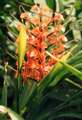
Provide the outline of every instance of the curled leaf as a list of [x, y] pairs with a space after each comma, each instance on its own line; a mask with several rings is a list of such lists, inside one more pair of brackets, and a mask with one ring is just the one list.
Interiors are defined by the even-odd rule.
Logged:
[[8, 108], [1, 105], [0, 106], [0, 113], [7, 114], [8, 114], [11, 119], [12, 120], [24, 120], [22, 117], [15, 112]]

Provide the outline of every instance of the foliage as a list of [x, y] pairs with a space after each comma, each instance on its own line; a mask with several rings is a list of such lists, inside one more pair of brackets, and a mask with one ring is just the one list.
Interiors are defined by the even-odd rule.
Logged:
[[[66, 53], [60, 61], [58, 58], [58, 61], [49, 74], [40, 81], [38, 82], [34, 80], [30, 79], [25, 83], [22, 83], [22, 79], [20, 75], [21, 74], [18, 74], [18, 78], [15, 77], [16, 70], [16, 66], [15, 64], [17, 60], [16, 47], [16, 39], [18, 35], [17, 24], [20, 20], [19, 15], [20, 17], [20, 13], [25, 11], [29, 11], [34, 2], [33, 0], [25, 0], [17, 1], [3, 0], [0, 4], [0, 58], [0, 110], [0, 120], [8, 120], [6, 119], [19, 120], [25, 119], [32, 120], [60, 120], [58, 119], [65, 120], [63, 119], [70, 120], [81, 120], [82, 118], [82, 109], [81, 111], [82, 103], [82, 50], [82, 6], [81, 8], [82, 3], [81, 0], [72, 0], [74, 1], [68, 0], [52, 0], [52, 2], [48, 0], [44, 0], [46, 1], [40, 4], [43, 6], [48, 5], [50, 9], [56, 10], [61, 12], [65, 16], [65, 20], [64, 24], [65, 28], [65, 35], [67, 36], [68, 40], [68, 41], [65, 46], [66, 52]], [[21, 60], [22, 61], [23, 58], [25, 53], [23, 55], [19, 50], [20, 54]], [[19, 36], [21, 39], [22, 37], [22, 29]], [[22, 62], [20, 64], [21, 67]]]

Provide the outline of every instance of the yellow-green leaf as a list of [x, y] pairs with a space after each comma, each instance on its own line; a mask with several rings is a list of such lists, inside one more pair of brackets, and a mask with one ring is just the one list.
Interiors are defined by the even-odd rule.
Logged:
[[26, 29], [24, 25], [21, 25], [20, 34], [19, 32], [18, 41], [19, 41], [18, 44], [18, 62], [19, 70], [21, 68], [22, 64], [22, 63], [24, 59], [26, 48], [26, 44], [27, 38]]

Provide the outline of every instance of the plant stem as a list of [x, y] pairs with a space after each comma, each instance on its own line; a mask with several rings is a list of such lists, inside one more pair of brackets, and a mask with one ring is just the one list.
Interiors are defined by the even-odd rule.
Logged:
[[17, 97], [16, 101], [17, 103], [17, 112], [19, 113], [20, 112], [19, 109], [19, 92], [20, 88], [21, 78], [20, 71], [18, 74], [17, 83], [16, 90], [17, 94], [16, 98]]
[[59, 0], [55, 0], [56, 2], [56, 12], [59, 12]]

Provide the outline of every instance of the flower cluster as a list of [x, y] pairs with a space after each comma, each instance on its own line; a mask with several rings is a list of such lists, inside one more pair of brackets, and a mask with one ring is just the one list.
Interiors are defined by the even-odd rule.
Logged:
[[[46, 8], [44, 9], [40, 8], [40, 6], [38, 5], [34, 5], [31, 10], [30, 13], [26, 12], [22, 13], [20, 16], [21, 19], [24, 20], [26, 28], [27, 34], [27, 48], [25, 56], [25, 60], [23, 61], [22, 70], [21, 74], [24, 80], [28, 80], [26, 79], [31, 78], [38, 81], [42, 79], [45, 75], [47, 75], [52, 68], [53, 66], [57, 61], [49, 57], [46, 53], [46, 51], [48, 51], [54, 56], [58, 58], [61, 58], [64, 53], [65, 49], [64, 45], [67, 40], [63, 33], [64, 33], [64, 28], [62, 24], [64, 19], [63, 17], [64, 16], [59, 13], [55, 13], [54, 16], [52, 15], [51, 14], [51, 10], [50, 10]], [[50, 14], [50, 16], [47, 16], [46, 12], [45, 14], [45, 9], [47, 9], [48, 13]]]

